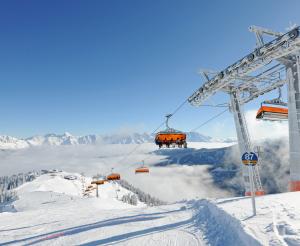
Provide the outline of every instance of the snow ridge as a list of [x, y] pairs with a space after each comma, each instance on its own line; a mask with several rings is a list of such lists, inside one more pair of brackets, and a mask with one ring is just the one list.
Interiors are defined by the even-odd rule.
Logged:
[[200, 228], [204, 234], [204, 238], [207, 242], [208, 245], [239, 245], [250, 246], [263, 245], [254, 238], [246, 232], [241, 223], [241, 221], [233, 217], [212, 202], [203, 199], [195, 202], [194, 207], [196, 210], [195, 218], [196, 226]]

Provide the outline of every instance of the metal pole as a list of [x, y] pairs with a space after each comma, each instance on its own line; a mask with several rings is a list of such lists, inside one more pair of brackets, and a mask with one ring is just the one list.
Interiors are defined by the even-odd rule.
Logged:
[[[231, 93], [231, 109], [234, 116], [235, 123], [237, 134], [238, 142], [241, 155], [242, 154], [251, 150], [251, 144], [249, 135], [245, 119], [243, 113], [243, 111], [239, 102], [239, 94], [236, 90]], [[245, 193], [246, 196], [249, 192], [251, 193], [252, 205], [253, 215], [255, 216], [256, 215], [256, 211], [255, 196], [256, 187], [254, 183], [254, 172], [253, 168], [255, 167], [249, 165], [247, 171], [247, 166], [243, 165], [242, 168], [244, 180], [245, 188], [246, 192]]]
[[256, 214], [256, 211], [255, 196], [254, 184], [253, 173], [253, 166], [248, 165], [250, 166], [248, 166], [250, 181], [251, 196], [252, 204], [253, 216], [257, 215]]
[[96, 190], [96, 197], [98, 198], [99, 197], [98, 186], [99, 185], [96, 185], [97, 189]]
[[289, 134], [289, 151], [290, 173], [290, 191], [300, 191], [300, 130], [300, 52], [295, 56], [295, 60], [291, 63], [287, 65], [287, 70], [288, 92], [289, 96], [288, 105], [288, 112]]
[[[250, 151], [250, 141], [246, 126], [246, 124], [245, 120], [243, 116], [243, 112], [240, 104], [239, 103], [239, 93], [235, 91], [234, 91], [230, 94], [231, 98], [231, 110], [233, 114], [237, 134], [238, 144], [240, 152], [241, 155], [246, 152]], [[242, 165], [242, 171], [245, 188], [245, 195], [247, 195], [251, 189], [250, 186], [250, 173], [246, 166]]]

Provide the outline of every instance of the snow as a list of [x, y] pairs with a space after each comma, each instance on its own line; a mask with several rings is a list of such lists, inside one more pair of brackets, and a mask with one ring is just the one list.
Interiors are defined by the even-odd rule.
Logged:
[[[127, 194], [129, 191], [121, 187], [116, 183], [107, 183], [100, 187], [100, 197], [96, 199], [94, 191], [89, 197], [82, 196], [82, 182], [86, 185], [90, 184], [91, 179], [74, 173], [56, 172], [58, 173], [45, 174], [33, 181], [25, 184], [16, 189], [19, 195], [19, 199], [13, 202], [14, 211], [0, 213], [0, 245], [7, 245], [145, 245], [228, 245], [237, 246], [244, 245], [248, 246], [263, 245], [300, 245], [300, 192], [286, 193], [256, 197], [257, 216], [252, 216], [251, 201], [250, 197], [240, 197], [221, 199], [203, 199], [178, 202], [168, 205], [153, 207], [148, 207], [141, 202], [136, 206], [130, 205], [119, 200], [122, 194]], [[63, 177], [67, 175], [74, 175], [79, 177], [75, 180], [68, 180]]]
[[104, 245], [112, 244], [123, 245], [199, 245], [201, 241], [200, 236], [192, 234], [189, 228], [193, 224], [192, 217], [192, 209], [180, 210], [180, 206], [165, 206], [158, 208], [135, 209], [135, 208], [116, 210], [103, 210], [92, 204], [72, 203], [74, 204], [63, 204], [58, 207], [51, 208], [48, 206], [47, 215], [44, 210], [40, 210], [23, 212], [16, 218], [17, 213], [5, 214], [2, 216], [1, 225], [6, 222], [6, 227], [1, 226], [0, 240], [7, 245], [11, 244], [18, 245], [30, 245], [38, 243], [42, 245]]
[[9, 136], [0, 136], [0, 149], [18, 149], [27, 148], [29, 146], [27, 142], [25, 140], [19, 139]]
[[[47, 203], [55, 203], [63, 201], [76, 200], [83, 198], [83, 190], [85, 190], [87, 186], [91, 184], [92, 179], [78, 174], [72, 174], [64, 172], [59, 172], [55, 173], [45, 174], [38, 177], [32, 182], [26, 183], [15, 189], [17, 192], [20, 199], [12, 203], [17, 211], [24, 210], [36, 209], [39, 205]], [[118, 201], [122, 196], [131, 192], [121, 187], [117, 184], [113, 182], [106, 182], [105, 184], [100, 186], [99, 189], [100, 198], [98, 200], [102, 204], [98, 205], [103, 209], [108, 207], [105, 206], [108, 200], [114, 204], [113, 208], [127, 208], [128, 205]], [[90, 198], [96, 198], [96, 191], [95, 189], [87, 195]], [[77, 180], [70, 180], [63, 178], [69, 175], [77, 176]], [[137, 204], [140, 206], [143, 204]]]
[[195, 203], [195, 207], [197, 208], [196, 224], [202, 232], [205, 240], [207, 244], [214, 245], [241, 245], [248, 246], [260, 245], [257, 240], [247, 233], [239, 221], [235, 219], [223, 210], [222, 210], [215, 204], [206, 200], [202, 200]]
[[[90, 198], [80, 196], [79, 180], [64, 180], [63, 176], [67, 173], [58, 173], [55, 176], [46, 173], [33, 181], [18, 188], [19, 200], [12, 203], [17, 212], [5, 212], [0, 214], [0, 244], [9, 245], [30, 245], [39, 243], [43, 245], [72, 245], [76, 244], [93, 245], [116, 243], [120, 245], [175, 245], [199, 245], [200, 237], [191, 233], [189, 228], [192, 224], [192, 210], [183, 208], [181, 203], [159, 207], [146, 207], [143, 203], [133, 206], [120, 201], [115, 197], [130, 192], [114, 183], [107, 183], [99, 188], [100, 197], [96, 198], [93, 194]], [[86, 178], [86, 185], [92, 179]]]
[[68, 195], [79, 196], [81, 195], [80, 188], [81, 188], [81, 184], [79, 180], [80, 176], [81, 175], [75, 175], [79, 178], [78, 179], [71, 182], [68, 180], [63, 178], [63, 177], [68, 175], [64, 172], [60, 172], [62, 173], [51, 173], [46, 175], [42, 175], [39, 177], [33, 182], [26, 183], [20, 187], [16, 189], [20, 194], [36, 191], [51, 191], [53, 192], [66, 194]]
[[218, 206], [240, 222], [245, 226], [244, 230], [255, 239], [264, 245], [300, 245], [300, 192], [290, 192], [281, 194], [269, 195], [256, 198], [257, 216], [252, 217], [252, 211], [250, 198], [245, 198], [229, 201], [219, 202]]

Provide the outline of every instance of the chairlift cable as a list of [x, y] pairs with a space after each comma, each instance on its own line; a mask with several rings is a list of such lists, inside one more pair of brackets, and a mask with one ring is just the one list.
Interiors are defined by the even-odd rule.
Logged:
[[[119, 163], [123, 162], [125, 160], [135, 152], [136, 150], [140, 148], [142, 144], [139, 144], [136, 146], [127, 154], [120, 160], [117, 162]], [[171, 117], [177, 113], [188, 101], [187, 99], [183, 101], [173, 112], [170, 117]], [[161, 124], [152, 131], [150, 135], [152, 135], [156, 133], [165, 123], [165, 122], [164, 120]]]
[[229, 110], [228, 108], [223, 111], [219, 113], [211, 118], [204, 122], [200, 125], [192, 129], [191, 132], [193, 132], [197, 130], [213, 120], [217, 118]]
[[[200, 128], [208, 123], [221, 115], [227, 111], [228, 111], [228, 104], [227, 106], [224, 102], [223, 104], [219, 104], [215, 105], [207, 104], [200, 105], [200, 106], [205, 107], [213, 107], [217, 108], [222, 107], [226, 107], [227, 109], [225, 110], [203, 123], [199, 126], [191, 130], [194, 131]], [[120, 160], [117, 162], [120, 163], [127, 159], [142, 146], [142, 144], [138, 144], [127, 154]], [[189, 100], [184, 100], [173, 112], [170, 117], [174, 116], [188, 101]], [[155, 134], [165, 123], [165, 121], [164, 121], [158, 125], [151, 133], [151, 135]], [[146, 160], [150, 157], [148, 157], [143, 160]], [[119, 170], [121, 169], [119, 168], [118, 168]]]

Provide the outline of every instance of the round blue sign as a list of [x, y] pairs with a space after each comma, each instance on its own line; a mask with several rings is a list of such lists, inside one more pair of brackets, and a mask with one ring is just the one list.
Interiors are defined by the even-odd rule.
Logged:
[[255, 165], [257, 164], [258, 160], [258, 156], [253, 152], [245, 152], [242, 156], [242, 161], [244, 165], [256, 166]]

